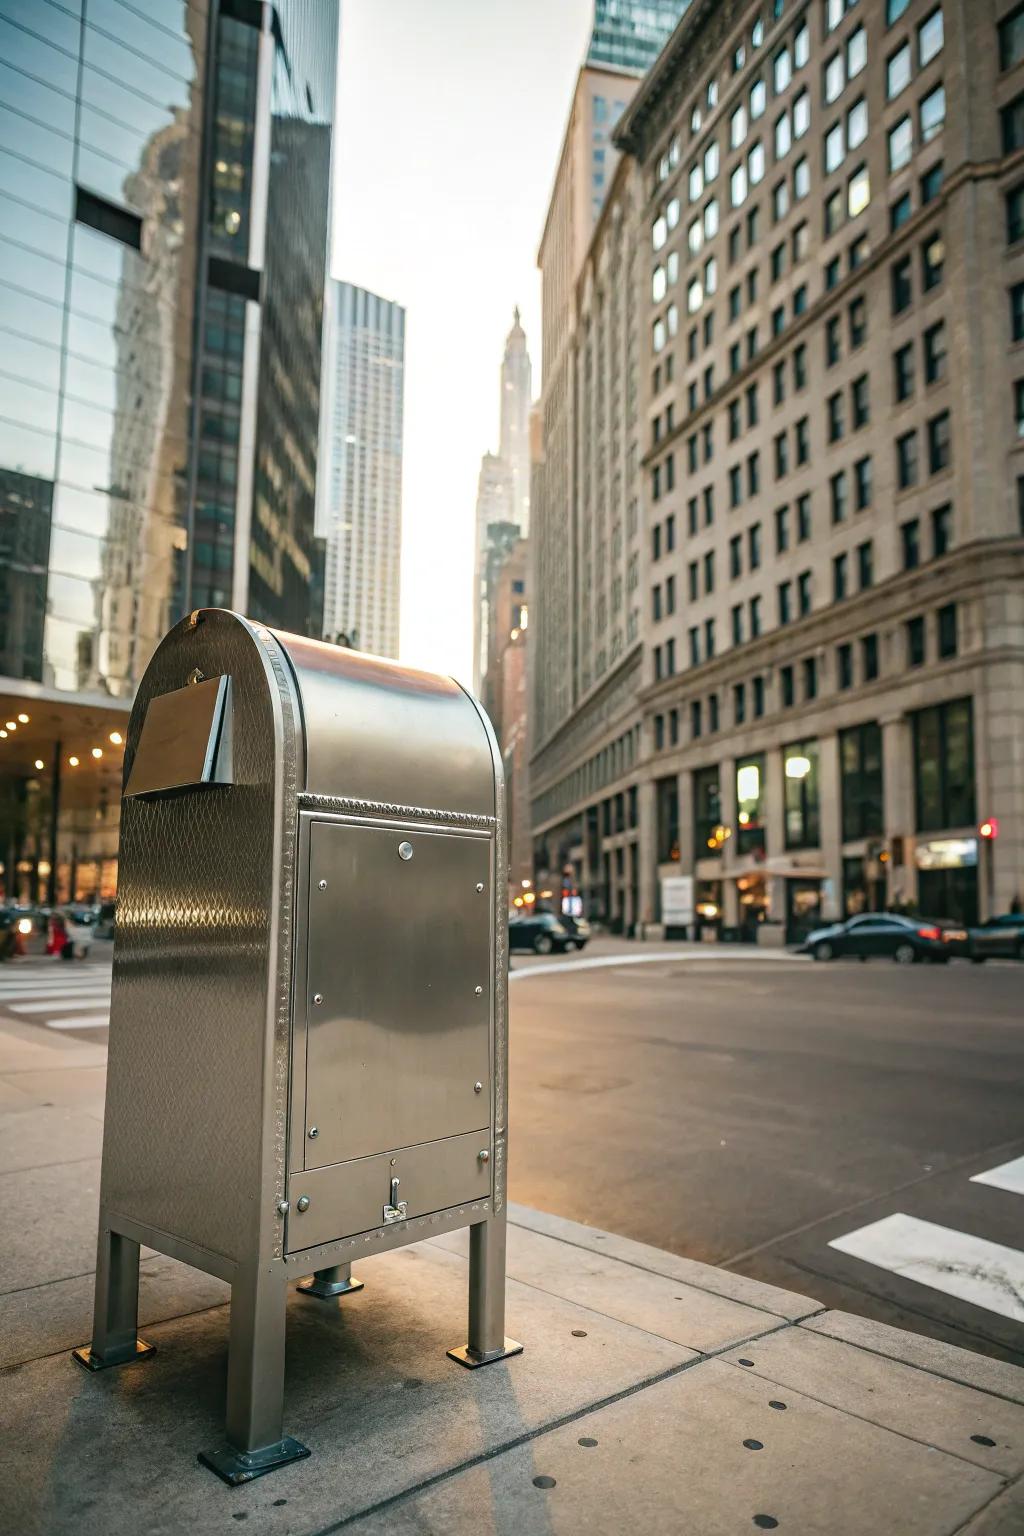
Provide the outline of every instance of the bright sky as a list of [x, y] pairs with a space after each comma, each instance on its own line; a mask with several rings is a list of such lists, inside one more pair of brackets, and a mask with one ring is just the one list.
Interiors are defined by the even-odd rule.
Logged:
[[333, 274], [395, 300], [407, 309], [401, 655], [408, 662], [471, 680], [473, 519], [480, 456], [497, 448], [500, 362], [514, 304], [519, 303], [533, 363], [535, 396], [540, 384], [540, 301], [536, 254], [575, 79], [589, 35], [593, 0], [342, 0]]

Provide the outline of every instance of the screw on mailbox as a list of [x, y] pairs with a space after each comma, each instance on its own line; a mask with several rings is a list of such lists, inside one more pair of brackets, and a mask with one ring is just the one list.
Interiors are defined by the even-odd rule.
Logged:
[[311, 1202], [309, 1196], [303, 1195], [297, 1200], [297, 1209], [301, 1212], [305, 1212], [309, 1207]]
[[490, 1154], [488, 1150], [484, 1149], [478, 1153], [479, 1162], [483, 1163], [488, 1163]]
[[413, 845], [407, 841], [404, 841], [399, 844], [398, 849], [399, 857], [404, 861], [410, 860], [413, 856]]
[[320, 1006], [323, 1002], [323, 995], [319, 993], [315, 993], [313, 997], [313, 1002], [315, 1006]]
[[477, 893], [482, 893], [484, 890], [484, 885], [481, 881], [476, 884], [476, 889]]
[[475, 988], [475, 995], [479, 996], [482, 995], [483, 990], [482, 986], [478, 985]]
[[308, 1129], [308, 1137], [312, 1140], [317, 1138], [319, 1134], [318, 1126], [314, 1125]]
[[477, 1081], [474, 1085], [474, 1092], [478, 1094], [482, 1092], [483, 1085], [481, 1081]]
[[326, 879], [321, 879], [318, 883], [318, 890], [323, 891], [327, 889], [327, 883]]

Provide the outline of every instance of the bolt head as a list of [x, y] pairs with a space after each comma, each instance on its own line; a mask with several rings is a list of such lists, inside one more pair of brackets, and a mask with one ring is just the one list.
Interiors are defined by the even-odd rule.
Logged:
[[301, 1212], [305, 1212], [310, 1207], [310, 1200], [308, 1196], [304, 1195], [297, 1200], [297, 1209]]
[[483, 990], [482, 986], [478, 985], [475, 988], [475, 995], [479, 996], [482, 995]]
[[398, 847], [398, 853], [400, 858], [404, 861], [410, 860], [413, 856], [414, 850], [412, 844], [407, 841], [402, 841]]
[[312, 1140], [317, 1138], [319, 1134], [318, 1126], [314, 1125], [308, 1129], [308, 1137]]
[[313, 997], [313, 1002], [315, 1006], [320, 1006], [323, 1002], [323, 995], [319, 993], [315, 993]]
[[323, 891], [327, 889], [327, 882], [325, 879], [321, 879], [318, 883], [318, 890]]
[[478, 1081], [474, 1084], [474, 1092], [478, 1094], [482, 1092], [483, 1086], [482, 1082]]
[[[487, 1163], [490, 1158], [489, 1150], [483, 1149], [478, 1154], [479, 1161], [482, 1163]], [[300, 1208], [301, 1206], [301, 1200], [300, 1202]]]
[[290, 1208], [290, 1204], [288, 1200], [280, 1200], [277, 1205], [277, 1210], [282, 1216], [286, 1214]]
[[484, 890], [484, 885], [481, 881], [476, 884], [476, 889], [477, 893], [482, 893]]

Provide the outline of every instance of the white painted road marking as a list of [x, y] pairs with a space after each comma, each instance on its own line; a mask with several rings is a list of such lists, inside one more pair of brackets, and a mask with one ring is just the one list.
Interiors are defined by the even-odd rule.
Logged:
[[669, 951], [633, 955], [627, 954], [567, 960], [550, 964], [532, 964], [520, 969], [510, 970], [509, 981], [533, 975], [549, 975], [563, 972], [667, 962], [716, 962], [721, 965], [737, 961], [744, 963], [767, 962], [771, 963], [788, 962], [801, 966], [810, 963], [809, 958], [791, 954], [784, 950], [749, 951], [710, 945], [708, 952], [698, 951], [687, 952]]
[[55, 1030], [73, 1030], [89, 1028], [106, 1028], [109, 1023], [109, 1009], [101, 1013], [68, 1017], [50, 1018], [45, 1021], [48, 1027]]
[[83, 990], [78, 992], [61, 995], [58, 999], [36, 1000], [29, 1002], [11, 1002], [6, 1005], [10, 1012], [22, 1014], [35, 1014], [76, 1007], [83, 1003], [99, 1003], [106, 1000], [109, 1005], [110, 996], [109, 989], [106, 993], [96, 990]]
[[828, 1243], [832, 1248], [939, 1291], [1014, 1320], [1024, 1322], [1024, 1252], [898, 1212]]
[[0, 977], [0, 1009], [27, 1022], [62, 1031], [91, 1028], [103, 1028], [108, 1025], [111, 999], [111, 969], [107, 966], [64, 963], [40, 959], [25, 962]]
[[1014, 1193], [1024, 1195], [1024, 1155], [1005, 1164], [970, 1177], [971, 1181], [991, 1186]]

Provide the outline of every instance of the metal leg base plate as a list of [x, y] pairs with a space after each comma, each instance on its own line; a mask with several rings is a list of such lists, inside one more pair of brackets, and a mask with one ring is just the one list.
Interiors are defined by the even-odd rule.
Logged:
[[446, 1351], [448, 1357], [468, 1368], [472, 1369], [522, 1353], [524, 1345], [506, 1336], [503, 1348], [485, 1353], [476, 1352], [466, 1345]]
[[299, 1282], [296, 1289], [304, 1294], [316, 1298], [328, 1300], [341, 1296], [358, 1292], [364, 1288], [364, 1282], [354, 1279], [338, 1282], [329, 1282], [310, 1277]]
[[156, 1351], [156, 1347], [137, 1337], [133, 1350], [112, 1353], [106, 1357], [99, 1357], [93, 1353], [91, 1346], [83, 1346], [72, 1351], [73, 1358], [84, 1368], [94, 1372], [130, 1363], [136, 1360], [151, 1357]]
[[286, 1437], [275, 1444], [250, 1452], [240, 1452], [229, 1446], [214, 1452], [199, 1451], [197, 1460], [211, 1470], [225, 1482], [232, 1486], [243, 1484], [293, 1461], [310, 1457], [311, 1451], [292, 1437]]

